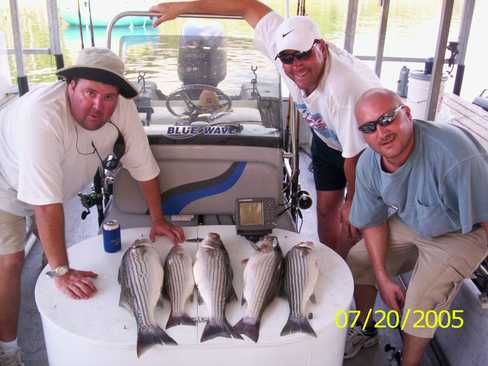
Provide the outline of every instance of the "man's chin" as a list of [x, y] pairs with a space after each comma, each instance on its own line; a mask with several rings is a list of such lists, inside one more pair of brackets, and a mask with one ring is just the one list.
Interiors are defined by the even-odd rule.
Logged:
[[306, 80], [300, 79], [295, 79], [294, 81], [297, 86], [301, 89], [308, 89], [306, 88], [310, 85], [309, 84]]
[[84, 128], [87, 130], [97, 130], [101, 128], [106, 122], [106, 121], [101, 120], [103, 119], [86, 118], [81, 124], [83, 128]]

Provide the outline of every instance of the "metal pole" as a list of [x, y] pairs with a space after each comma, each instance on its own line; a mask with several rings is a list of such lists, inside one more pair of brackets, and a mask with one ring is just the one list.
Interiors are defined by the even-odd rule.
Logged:
[[[160, 14], [156, 12], [142, 11], [127, 11], [118, 14], [112, 19], [108, 26], [106, 31], [107, 37], [107, 48], [111, 49], [112, 31], [113, 27], [115, 26], [116, 22], [125, 17], [130, 16], [144, 16], [148, 17], [153, 16], [159, 16]], [[196, 18], [219, 19], [243, 19], [243, 16], [225, 15], [203, 14], [182, 14], [177, 17], [182, 18]]]
[[349, 0], [348, 4], [348, 8], [345, 33], [344, 49], [350, 53], [353, 53], [355, 35], [356, 31], [356, 27], [358, 11], [358, 0]]
[[54, 55], [56, 63], [56, 67], [58, 70], [64, 67], [64, 61], [61, 48], [60, 33], [59, 22], [59, 18], [57, 4], [57, 0], [47, 0], [47, 9], [48, 21], [50, 40], [50, 53]]
[[382, 12], [380, 28], [377, 46], [377, 49], [375, 65], [375, 72], [380, 78], [383, 59], [385, 43], [386, 34], [389, 14], [389, 10], [390, 0], [380, 0], [380, 4], [382, 8]]
[[465, 67], [464, 63], [465, 61], [468, 41], [474, 12], [475, 4], [475, 0], [465, 0], [464, 2], [463, 13], [461, 21], [459, 37], [458, 36], [459, 48], [459, 53], [456, 58], [457, 67], [456, 74], [455, 82], [453, 90], [453, 94], [460, 95], [463, 78]]
[[18, 11], [18, 7], [17, 0], [9, 0], [10, 4], [10, 8], [12, 27], [15, 55], [17, 74], [17, 80], [19, 92], [19, 95], [22, 95], [29, 91], [27, 77], [25, 74], [23, 59], [23, 54], [22, 52], [23, 48], [20, 27]]
[[430, 83], [428, 101], [427, 120], [435, 120], [436, 111], [439, 98], [440, 87], [442, 80], [442, 75], [447, 42], [451, 20], [454, 0], [443, 0], [442, 10], [438, 36], [434, 61], [432, 76]]

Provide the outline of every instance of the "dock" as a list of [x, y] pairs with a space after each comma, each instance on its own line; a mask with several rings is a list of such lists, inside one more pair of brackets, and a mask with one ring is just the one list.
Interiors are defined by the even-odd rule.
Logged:
[[449, 123], [456, 125], [468, 131], [475, 136], [484, 148], [488, 150], [488, 112], [464, 99], [454, 94], [445, 94], [443, 97], [442, 108], [446, 108], [450, 118]]

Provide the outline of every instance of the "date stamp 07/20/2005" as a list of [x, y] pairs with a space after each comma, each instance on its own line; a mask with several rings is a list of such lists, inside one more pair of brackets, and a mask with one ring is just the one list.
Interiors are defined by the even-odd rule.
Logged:
[[443, 310], [439, 311], [431, 310], [426, 311], [422, 310], [408, 309], [404, 310], [403, 317], [397, 310], [390, 310], [386, 311], [381, 309], [374, 310], [370, 309], [367, 314], [363, 324], [358, 323], [361, 312], [358, 310], [337, 310], [335, 318], [337, 328], [352, 328], [360, 324], [364, 331], [366, 325], [373, 316], [375, 319], [374, 328], [399, 328], [403, 331], [409, 322], [414, 329], [429, 329], [440, 328], [444, 329], [448, 328], [459, 329], [463, 327], [464, 323], [463, 314], [465, 310]]

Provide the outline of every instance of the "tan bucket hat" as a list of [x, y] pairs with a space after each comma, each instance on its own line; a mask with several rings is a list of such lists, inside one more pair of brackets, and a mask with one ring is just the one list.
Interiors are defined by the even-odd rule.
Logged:
[[81, 78], [100, 82], [115, 86], [119, 89], [119, 93], [124, 97], [129, 99], [135, 97], [138, 93], [137, 89], [123, 76], [124, 70], [124, 63], [117, 55], [107, 48], [103, 48], [91, 47], [82, 49], [77, 58], [76, 63], [72, 66], [61, 69], [56, 72], [57, 75], [66, 78]]

